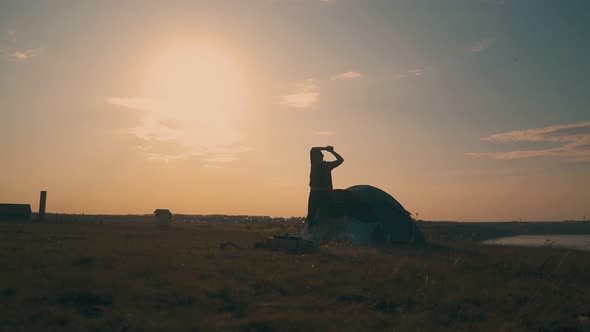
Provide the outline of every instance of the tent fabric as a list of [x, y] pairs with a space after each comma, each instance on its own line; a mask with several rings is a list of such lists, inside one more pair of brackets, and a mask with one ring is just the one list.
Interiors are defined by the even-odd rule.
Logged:
[[358, 185], [342, 190], [333, 190], [330, 204], [321, 208], [318, 216], [310, 220], [303, 234], [304, 238], [317, 241], [342, 240], [350, 240], [353, 244], [368, 245], [372, 244], [379, 245], [401, 243], [411, 243], [418, 244], [424, 242], [424, 238], [411, 217], [411, 213], [406, 210], [400, 203], [387, 193], [375, 187], [367, 185]]

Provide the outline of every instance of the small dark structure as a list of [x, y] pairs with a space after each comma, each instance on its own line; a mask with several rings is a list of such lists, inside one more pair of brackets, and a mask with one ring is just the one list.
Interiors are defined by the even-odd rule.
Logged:
[[45, 217], [46, 207], [46, 203], [47, 191], [41, 191], [40, 194], [39, 213], [39, 219], [40, 221], [44, 221]]
[[154, 212], [155, 215], [157, 220], [162, 222], [169, 221], [171, 220], [172, 216], [172, 214], [170, 210], [166, 209], [156, 209]]
[[8, 204], [0, 203], [0, 220], [5, 220], [18, 221], [29, 220], [31, 213], [31, 208], [30, 204]]

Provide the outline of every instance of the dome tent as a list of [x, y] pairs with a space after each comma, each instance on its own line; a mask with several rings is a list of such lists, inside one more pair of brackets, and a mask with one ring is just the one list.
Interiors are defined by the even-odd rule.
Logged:
[[342, 240], [350, 240], [353, 244], [364, 245], [409, 244], [419, 244], [424, 243], [424, 238], [411, 217], [411, 213], [406, 210], [400, 203], [387, 193], [375, 187], [367, 185], [357, 185], [344, 190], [333, 190], [331, 204], [320, 209], [319, 215], [314, 217], [308, 224], [302, 235], [304, 239], [317, 241]]

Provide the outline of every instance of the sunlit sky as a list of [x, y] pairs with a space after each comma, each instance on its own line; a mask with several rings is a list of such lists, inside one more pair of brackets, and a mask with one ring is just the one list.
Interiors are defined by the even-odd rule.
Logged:
[[157, 208], [168, 208], [175, 213], [304, 216], [307, 206], [310, 146], [333, 145], [346, 162], [332, 173], [336, 189], [366, 183], [387, 191], [409, 210], [427, 220], [486, 221], [580, 219], [590, 212], [590, 1], [497, 0], [367, 1], [350, 0], [108, 1], [1, 1], [0, 13], [0, 202], [29, 203], [37, 211], [39, 190], [48, 190], [48, 212], [99, 214], [148, 214]]

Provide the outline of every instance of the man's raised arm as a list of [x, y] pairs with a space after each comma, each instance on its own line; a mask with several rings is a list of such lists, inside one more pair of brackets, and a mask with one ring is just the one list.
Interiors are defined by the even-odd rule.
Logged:
[[336, 159], [337, 160], [333, 162], [334, 167], [336, 167], [343, 163], [344, 162], [344, 158], [339, 154], [336, 152], [332, 146], [327, 146], [325, 149], [328, 151], [333, 154]]

